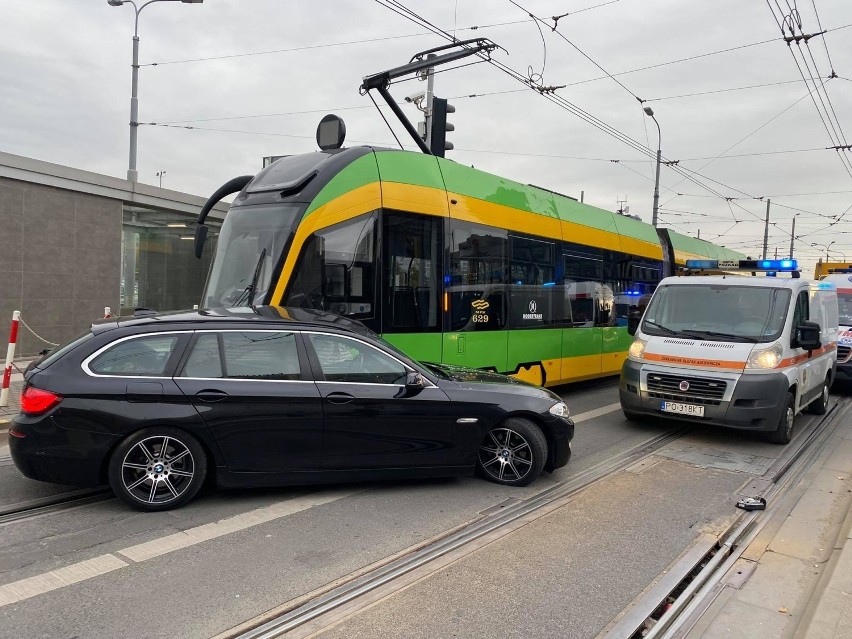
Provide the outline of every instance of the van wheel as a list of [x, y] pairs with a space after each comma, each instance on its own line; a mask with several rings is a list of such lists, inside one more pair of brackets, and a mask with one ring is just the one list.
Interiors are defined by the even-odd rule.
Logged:
[[487, 479], [496, 483], [513, 486], [526, 486], [536, 479], [540, 474], [548, 454], [547, 440], [537, 424], [523, 418], [509, 418], [489, 431], [480, 445], [477, 467], [478, 474]]
[[194, 437], [178, 429], [166, 427], [153, 427], [144, 429], [130, 435], [116, 449], [111, 456], [109, 466], [109, 483], [116, 496], [134, 508], [144, 511], [161, 511], [179, 507], [192, 499], [202, 486], [206, 473], [207, 460], [203, 449]]
[[623, 409], [623, 413], [625, 418], [630, 421], [637, 422], [641, 422], [645, 420], [645, 416], [639, 413], [634, 412]]
[[791, 441], [795, 414], [795, 399], [793, 394], [788, 392], [785, 407], [781, 414], [775, 431], [768, 432], [767, 437], [768, 441], [779, 444], [786, 444]]
[[809, 404], [806, 408], [807, 412], [818, 415], [823, 415], [827, 412], [829, 403], [829, 393], [830, 381], [828, 377], [825, 380], [822, 388], [820, 397]]

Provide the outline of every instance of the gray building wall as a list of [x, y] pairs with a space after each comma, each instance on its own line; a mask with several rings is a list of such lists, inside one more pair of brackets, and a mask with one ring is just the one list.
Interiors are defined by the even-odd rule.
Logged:
[[[47, 342], [63, 343], [89, 327], [92, 321], [101, 317], [107, 305], [117, 314], [120, 309], [122, 253], [123, 213], [127, 206], [184, 216], [197, 215], [207, 198], [199, 197], [0, 152], [0, 350], [4, 353], [13, 311], [20, 310], [24, 322]], [[49, 346], [21, 325], [16, 355], [32, 355]], [[208, 260], [189, 271], [199, 283], [198, 299]], [[210, 218], [223, 218], [228, 206], [220, 203], [211, 213]], [[173, 276], [163, 270], [166, 266], [165, 259], [155, 275], [162, 280]], [[182, 241], [179, 248], [184, 254], [191, 249], [191, 242]], [[173, 277], [187, 279], [185, 269]]]

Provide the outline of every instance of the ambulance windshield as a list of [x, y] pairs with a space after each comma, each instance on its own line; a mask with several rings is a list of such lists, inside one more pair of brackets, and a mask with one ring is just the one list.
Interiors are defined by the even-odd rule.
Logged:
[[679, 284], [659, 287], [643, 317], [641, 330], [647, 334], [722, 341], [769, 342], [778, 338], [783, 329], [791, 294], [788, 289], [755, 286]]
[[852, 326], [852, 292], [844, 292], [838, 291], [837, 298], [838, 296], [839, 323], [846, 327]]

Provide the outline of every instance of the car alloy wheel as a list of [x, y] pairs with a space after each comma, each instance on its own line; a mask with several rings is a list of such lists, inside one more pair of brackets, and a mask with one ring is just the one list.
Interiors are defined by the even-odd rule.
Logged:
[[136, 433], [124, 441], [113, 455], [110, 465], [110, 483], [114, 491], [122, 500], [139, 509], [151, 511], [173, 508], [189, 501], [199, 490], [206, 472], [206, 459], [200, 445], [190, 436], [176, 429], [152, 428]]
[[481, 444], [478, 453], [478, 470], [485, 478], [498, 483], [509, 485], [524, 486], [532, 482], [541, 472], [547, 453], [546, 441], [540, 429], [534, 424], [525, 419], [513, 418], [490, 430]]

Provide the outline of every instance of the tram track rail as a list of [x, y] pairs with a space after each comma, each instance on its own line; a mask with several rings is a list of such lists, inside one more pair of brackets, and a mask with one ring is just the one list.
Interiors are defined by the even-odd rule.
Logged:
[[572, 478], [521, 501], [484, 511], [481, 517], [466, 525], [452, 530], [420, 547], [389, 560], [362, 573], [353, 573], [308, 596], [294, 600], [216, 636], [215, 639], [270, 639], [301, 634], [293, 631], [302, 630], [312, 633], [335, 622], [342, 616], [349, 616], [370, 605], [376, 597], [384, 597], [405, 587], [408, 579], [434, 573], [455, 557], [471, 552], [562, 505], [566, 501], [593, 484], [627, 468], [691, 432], [693, 428], [686, 426], [655, 436], [623, 452], [582, 471]]
[[[709, 542], [706, 535], [672, 567], [666, 573], [666, 577], [622, 614], [621, 620], [597, 636], [601, 639], [622, 639], [642, 636], [646, 639], [679, 639], [684, 637], [711, 605], [721, 590], [722, 582], [730, 570], [773, 517], [784, 509], [784, 498], [791, 493], [814, 464], [830, 438], [852, 409], [852, 400], [839, 400], [807, 434], [793, 441], [797, 443], [783, 455], [753, 484], [765, 486], [755, 497], [762, 497], [767, 501], [765, 510], [743, 511], [717, 539]], [[664, 605], [675, 592], [679, 593], [666, 612], [643, 634], [646, 620]]]
[[0, 526], [23, 521], [44, 515], [59, 512], [83, 505], [111, 499], [114, 494], [107, 488], [88, 488], [76, 490], [2, 506], [0, 506]]

